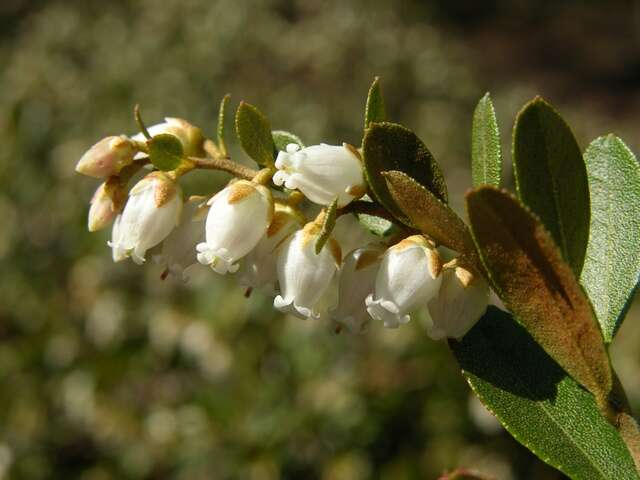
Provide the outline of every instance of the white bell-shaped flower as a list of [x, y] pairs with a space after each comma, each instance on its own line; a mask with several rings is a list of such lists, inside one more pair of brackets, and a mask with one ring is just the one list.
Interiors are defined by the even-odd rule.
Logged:
[[385, 250], [381, 244], [372, 244], [365, 247], [356, 249], [347, 254], [340, 272], [339, 285], [339, 300], [337, 306], [330, 311], [331, 319], [339, 324], [344, 325], [353, 333], [364, 333], [371, 318], [366, 307], [365, 300], [374, 290], [378, 268]]
[[488, 284], [481, 276], [475, 275], [461, 267], [445, 268], [442, 274], [442, 284], [437, 295], [427, 303], [430, 316], [430, 320], [427, 330], [430, 337], [437, 340], [447, 337], [458, 339], [462, 338], [475, 324], [485, 312], [488, 304], [489, 290]]
[[198, 252], [197, 258], [200, 263], [208, 265], [216, 272], [222, 274], [229, 272], [233, 273], [237, 271], [239, 266], [236, 262], [249, 253], [259, 243], [272, 219], [274, 210], [273, 200], [270, 190], [264, 186], [251, 181], [241, 180], [228, 186], [209, 200], [210, 209], [207, 216], [205, 229], [206, 235], [206, 241], [195, 246]]
[[311, 201], [318, 204], [328, 206], [338, 196], [338, 208], [343, 207], [366, 192], [362, 166], [357, 149], [347, 144], [340, 146], [332, 146], [323, 144], [306, 147], [302, 149], [296, 144], [289, 144], [286, 148], [286, 152], [280, 151], [274, 164], [278, 170], [273, 177], [273, 182], [277, 185], [283, 185], [289, 189], [298, 189]]
[[[161, 134], [171, 134], [177, 137], [182, 144], [185, 156], [202, 156], [204, 139], [201, 129], [180, 118], [167, 117], [163, 123], [156, 124], [146, 129], [151, 137]], [[143, 142], [147, 140], [142, 133], [138, 133], [130, 137], [134, 140]], [[136, 158], [144, 156], [141, 152]]]
[[157, 171], [149, 174], [135, 185], [131, 190], [123, 212], [117, 217], [113, 227], [112, 240], [109, 244], [112, 248], [114, 261], [120, 261], [130, 257], [138, 264], [144, 263], [146, 251], [162, 242], [178, 224], [183, 203], [180, 188], [174, 180], [168, 177], [165, 173]]
[[112, 136], [104, 138], [91, 147], [81, 158], [76, 165], [76, 172], [96, 178], [105, 178], [113, 175], [117, 175], [122, 168], [132, 162], [137, 151], [133, 142], [127, 137], [123, 135], [121, 136]]
[[205, 240], [205, 220], [208, 209], [205, 197], [193, 196], [184, 203], [183, 211], [179, 225], [172, 231], [162, 244], [161, 253], [154, 257], [154, 261], [165, 268], [163, 275], [169, 274], [187, 279], [186, 271], [193, 265], [198, 263], [196, 255], [196, 245]]
[[319, 318], [320, 314], [315, 307], [329, 287], [341, 261], [341, 253], [339, 244], [330, 237], [319, 254], [315, 254], [315, 244], [320, 232], [320, 227], [312, 221], [288, 239], [279, 253], [277, 263], [279, 285], [281, 294], [274, 299], [274, 307], [283, 312], [292, 314], [301, 318]]
[[239, 282], [242, 286], [261, 289], [268, 294], [276, 294], [275, 286], [277, 282], [277, 254], [285, 239], [304, 225], [304, 216], [297, 210], [277, 200], [275, 204], [274, 216], [265, 233], [257, 245], [243, 260], [239, 272]]
[[377, 274], [374, 294], [369, 295], [366, 300], [367, 310], [374, 319], [383, 321], [385, 327], [395, 328], [410, 321], [410, 312], [420, 306], [424, 305], [437, 294], [441, 281], [440, 273], [442, 266], [438, 252], [421, 235], [415, 235], [405, 239], [388, 249], [384, 256]]
[[108, 181], [100, 185], [94, 194], [90, 203], [90, 207], [88, 217], [88, 231], [93, 232], [103, 229], [108, 226], [114, 219], [122, 209], [127, 197], [127, 191], [119, 185], [116, 178], [114, 182]]

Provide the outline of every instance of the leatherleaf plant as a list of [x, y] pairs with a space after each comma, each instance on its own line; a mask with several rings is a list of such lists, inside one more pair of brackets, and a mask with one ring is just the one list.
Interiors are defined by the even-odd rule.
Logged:
[[[512, 435], [545, 462], [574, 479], [640, 479], [640, 434], [622, 387], [607, 353], [631, 303], [640, 271], [640, 168], [632, 152], [613, 134], [598, 137], [583, 152], [561, 115], [539, 96], [523, 106], [514, 123], [512, 157], [516, 194], [503, 190], [501, 139], [491, 98], [485, 94], [473, 114], [471, 140], [473, 189], [466, 194], [466, 223], [449, 207], [447, 187], [441, 170], [427, 146], [409, 129], [387, 119], [379, 79], [374, 80], [367, 96], [363, 138], [355, 144], [306, 146], [293, 132], [273, 131], [267, 118], [255, 107], [241, 101], [235, 116], [235, 132], [243, 150], [260, 168], [252, 168], [231, 159], [226, 145], [224, 122], [229, 96], [221, 101], [216, 138], [207, 138], [201, 129], [179, 118], [146, 128], [138, 108], [134, 111], [140, 133], [106, 137], [90, 148], [77, 165], [77, 172], [102, 180], [90, 204], [88, 226], [92, 232], [112, 225], [111, 248], [114, 261], [159, 262], [166, 275], [188, 278], [189, 269], [204, 265], [214, 274], [231, 274], [243, 286], [273, 297], [273, 307], [301, 318], [326, 318], [340, 329], [362, 334], [369, 328], [402, 328], [421, 308], [431, 339], [446, 339], [471, 389]], [[200, 197], [183, 197], [179, 178], [204, 169], [226, 171], [232, 177], [222, 190]], [[498, 296], [500, 307], [488, 305], [491, 289]], [[347, 225], [341, 239], [335, 225]], [[328, 302], [333, 287], [338, 295]]]

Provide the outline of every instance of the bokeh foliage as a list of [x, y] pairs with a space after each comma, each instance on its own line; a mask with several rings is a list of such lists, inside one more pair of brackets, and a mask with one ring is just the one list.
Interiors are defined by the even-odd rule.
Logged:
[[[184, 117], [215, 137], [219, 99], [230, 91], [232, 103], [244, 99], [267, 114], [273, 128], [294, 131], [306, 144], [360, 141], [365, 92], [375, 74], [382, 77], [388, 118], [413, 128], [443, 166], [452, 207], [461, 212], [463, 193], [471, 184], [469, 129], [476, 100], [490, 89], [505, 141], [518, 105], [539, 92], [561, 107], [583, 145], [612, 127], [638, 153], [637, 120], [640, 97], [633, 61], [638, 41], [619, 45], [620, 32], [635, 32], [626, 2], [568, 2], [560, 9], [552, 2], [488, 2], [485, 10], [466, 6], [477, 2], [343, 1], [72, 0], [13, 1], [0, 5], [0, 264], [0, 473], [6, 478], [258, 478], [435, 478], [447, 468], [472, 467], [501, 479], [560, 478], [494, 425], [473, 400], [446, 345], [427, 340], [419, 321], [393, 332], [374, 327], [368, 336], [335, 335], [325, 324], [282, 318], [259, 292], [247, 300], [233, 279], [199, 272], [189, 284], [159, 280], [160, 269], [111, 264], [106, 234], [89, 235], [85, 229], [87, 203], [96, 182], [74, 175], [73, 166], [84, 150], [104, 135], [134, 132], [132, 106], [140, 102], [149, 125], [166, 115]], [[633, 309], [611, 353], [636, 408], [640, 405], [638, 313]], [[189, 193], [209, 193], [224, 182], [224, 175], [209, 172], [187, 182]], [[238, 144], [230, 144], [232, 157], [243, 158]]]

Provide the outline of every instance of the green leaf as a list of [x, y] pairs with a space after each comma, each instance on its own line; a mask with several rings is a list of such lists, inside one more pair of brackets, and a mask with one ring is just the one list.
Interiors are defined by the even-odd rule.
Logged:
[[550, 356], [564, 368], [572, 377], [595, 395], [603, 409], [607, 409], [609, 393], [612, 387], [612, 374], [608, 356], [603, 341], [602, 335], [589, 302], [569, 265], [563, 260], [551, 236], [535, 216], [507, 192], [485, 186], [466, 194], [467, 207], [472, 233], [482, 260], [495, 290], [506, 306]]
[[640, 190], [640, 167], [634, 155], [620, 139], [612, 134], [598, 138], [591, 143], [585, 152], [584, 157], [587, 169], [591, 202], [591, 222], [589, 240], [581, 281], [590, 298], [602, 329], [605, 342], [611, 342], [624, 317], [633, 298], [640, 273]]
[[224, 157], [228, 156], [228, 152], [225, 141], [224, 136], [225, 127], [224, 125], [226, 106], [230, 97], [230, 94], [226, 94], [222, 99], [220, 103], [219, 109], [217, 129], [217, 137], [218, 147], [221, 153]]
[[476, 258], [476, 250], [470, 233], [466, 225], [458, 215], [446, 204], [441, 201], [433, 194], [406, 174], [396, 171], [389, 171], [382, 174], [386, 181], [390, 194], [395, 202], [414, 227], [425, 233], [438, 243], [467, 256], [472, 258]]
[[[388, 220], [377, 216], [362, 213], [358, 213], [356, 216], [361, 225], [368, 229], [372, 234], [382, 237], [386, 237], [395, 233], [398, 232], [398, 227]], [[368, 195], [365, 195], [358, 200], [360, 201], [369, 202], [373, 202]]]
[[600, 414], [594, 398], [565, 373], [536, 343], [533, 338], [506, 313], [490, 305], [485, 315], [460, 342], [451, 341], [450, 345], [462, 369], [462, 373], [476, 394], [484, 404], [500, 421], [513, 437], [544, 461], [575, 480], [638, 479], [633, 460], [616, 429]]
[[588, 184], [585, 166], [580, 149], [569, 127], [557, 112], [541, 98], [537, 97], [526, 105], [518, 115], [514, 128], [513, 145], [514, 174], [519, 197], [540, 219], [553, 236], [563, 255], [578, 276], [581, 271], [588, 239], [590, 214]]
[[380, 83], [380, 78], [376, 76], [368, 92], [365, 110], [365, 119], [364, 126], [365, 130], [369, 127], [371, 123], [378, 123], [386, 120], [386, 115], [385, 106]]
[[275, 150], [274, 142], [272, 137], [270, 124], [266, 117], [255, 107], [245, 102], [241, 102], [236, 113], [235, 124], [237, 135], [242, 147], [249, 156], [261, 166], [266, 167], [272, 167], [274, 163], [273, 154]]
[[146, 142], [149, 152], [149, 157], [152, 164], [161, 171], [170, 171], [179, 167], [184, 157], [183, 146], [179, 139], [171, 134], [166, 133], [156, 135]]
[[480, 100], [474, 112], [472, 127], [472, 177], [474, 186], [479, 186], [483, 184], [496, 186], [500, 186], [502, 165], [500, 135], [494, 108], [489, 92], [487, 92]]
[[316, 255], [320, 253], [322, 249], [330, 237], [333, 230], [335, 226], [337, 215], [337, 208], [338, 198], [336, 197], [333, 201], [327, 208], [324, 214], [322, 227], [315, 244], [315, 251]]
[[275, 152], [276, 156], [278, 151], [286, 151], [286, 146], [289, 144], [296, 144], [300, 146], [300, 148], [304, 148], [305, 146], [299, 137], [289, 132], [280, 130], [272, 131], [272, 136], [275, 148]]
[[443, 174], [430, 152], [421, 140], [410, 130], [398, 124], [384, 122], [374, 123], [366, 130], [363, 142], [363, 157], [365, 176], [373, 194], [382, 205], [401, 221], [407, 222], [407, 218], [393, 200], [381, 172], [395, 170], [405, 173], [429, 190], [442, 201], [447, 202], [447, 190]]

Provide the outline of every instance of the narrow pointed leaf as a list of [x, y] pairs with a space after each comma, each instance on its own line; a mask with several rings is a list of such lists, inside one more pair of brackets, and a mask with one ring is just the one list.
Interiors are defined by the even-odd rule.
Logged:
[[639, 479], [632, 458], [618, 432], [600, 413], [593, 396], [584, 390], [553, 361], [526, 331], [514, 321], [508, 314], [490, 305], [485, 315], [460, 342], [451, 341], [450, 345], [462, 369], [462, 373], [480, 400], [500, 421], [513, 437], [544, 461], [575, 480]]
[[272, 136], [275, 148], [275, 156], [280, 151], [286, 151], [286, 146], [290, 144], [297, 144], [300, 148], [304, 148], [305, 146], [299, 137], [287, 131], [278, 130], [272, 132]]
[[607, 343], [611, 342], [622, 321], [633, 298], [640, 273], [640, 190], [640, 167], [634, 155], [620, 139], [612, 134], [598, 138], [591, 143], [585, 152], [584, 157], [587, 169], [591, 202], [591, 220], [589, 241], [581, 281], [590, 298], [602, 329], [604, 338]]
[[224, 136], [225, 132], [225, 125], [224, 123], [225, 119], [226, 107], [231, 94], [226, 94], [222, 99], [220, 103], [218, 116], [217, 133], [217, 137], [218, 147], [222, 155], [226, 157], [228, 153]]
[[478, 103], [473, 115], [472, 132], [472, 177], [474, 186], [479, 186], [484, 184], [496, 186], [500, 186], [502, 165], [500, 135], [494, 108], [489, 92], [487, 92]]
[[513, 145], [514, 174], [519, 197], [539, 218], [552, 235], [563, 255], [578, 276], [581, 271], [588, 239], [590, 210], [586, 170], [580, 149], [569, 127], [558, 113], [543, 98], [537, 97], [526, 105], [518, 115], [514, 128]]
[[379, 78], [376, 76], [369, 90], [366, 103], [364, 128], [367, 129], [371, 123], [378, 123], [386, 120], [386, 111]]
[[410, 130], [398, 124], [384, 122], [374, 123], [366, 130], [363, 142], [363, 157], [365, 176], [372, 192], [380, 203], [400, 220], [406, 221], [406, 217], [395, 203], [389, 191], [381, 172], [393, 170], [400, 171], [406, 174], [430, 191], [443, 202], [447, 202], [447, 191], [444, 177], [434, 158], [421, 140]]
[[337, 209], [338, 197], [328, 206], [324, 214], [323, 222], [322, 227], [315, 244], [315, 253], [319, 254], [326, 243], [330, 237], [336, 223], [337, 213]]
[[275, 148], [271, 132], [271, 128], [268, 120], [257, 108], [245, 102], [241, 102], [236, 113], [235, 124], [237, 135], [242, 147], [249, 157], [261, 166], [266, 167], [271, 167], [274, 163], [273, 155]]
[[466, 225], [458, 215], [446, 204], [441, 201], [433, 194], [406, 174], [396, 171], [383, 172], [389, 191], [394, 201], [409, 220], [411, 225], [429, 236], [439, 243], [457, 252], [468, 256], [475, 257], [475, 247], [469, 231]]
[[492, 187], [485, 186], [468, 193], [466, 199], [472, 235], [494, 288], [508, 309], [553, 359], [557, 362], [577, 381], [594, 394], [602, 406], [606, 406], [612, 385], [611, 367], [600, 330], [589, 302], [569, 265], [562, 258], [551, 236], [538, 219], [510, 194]]

